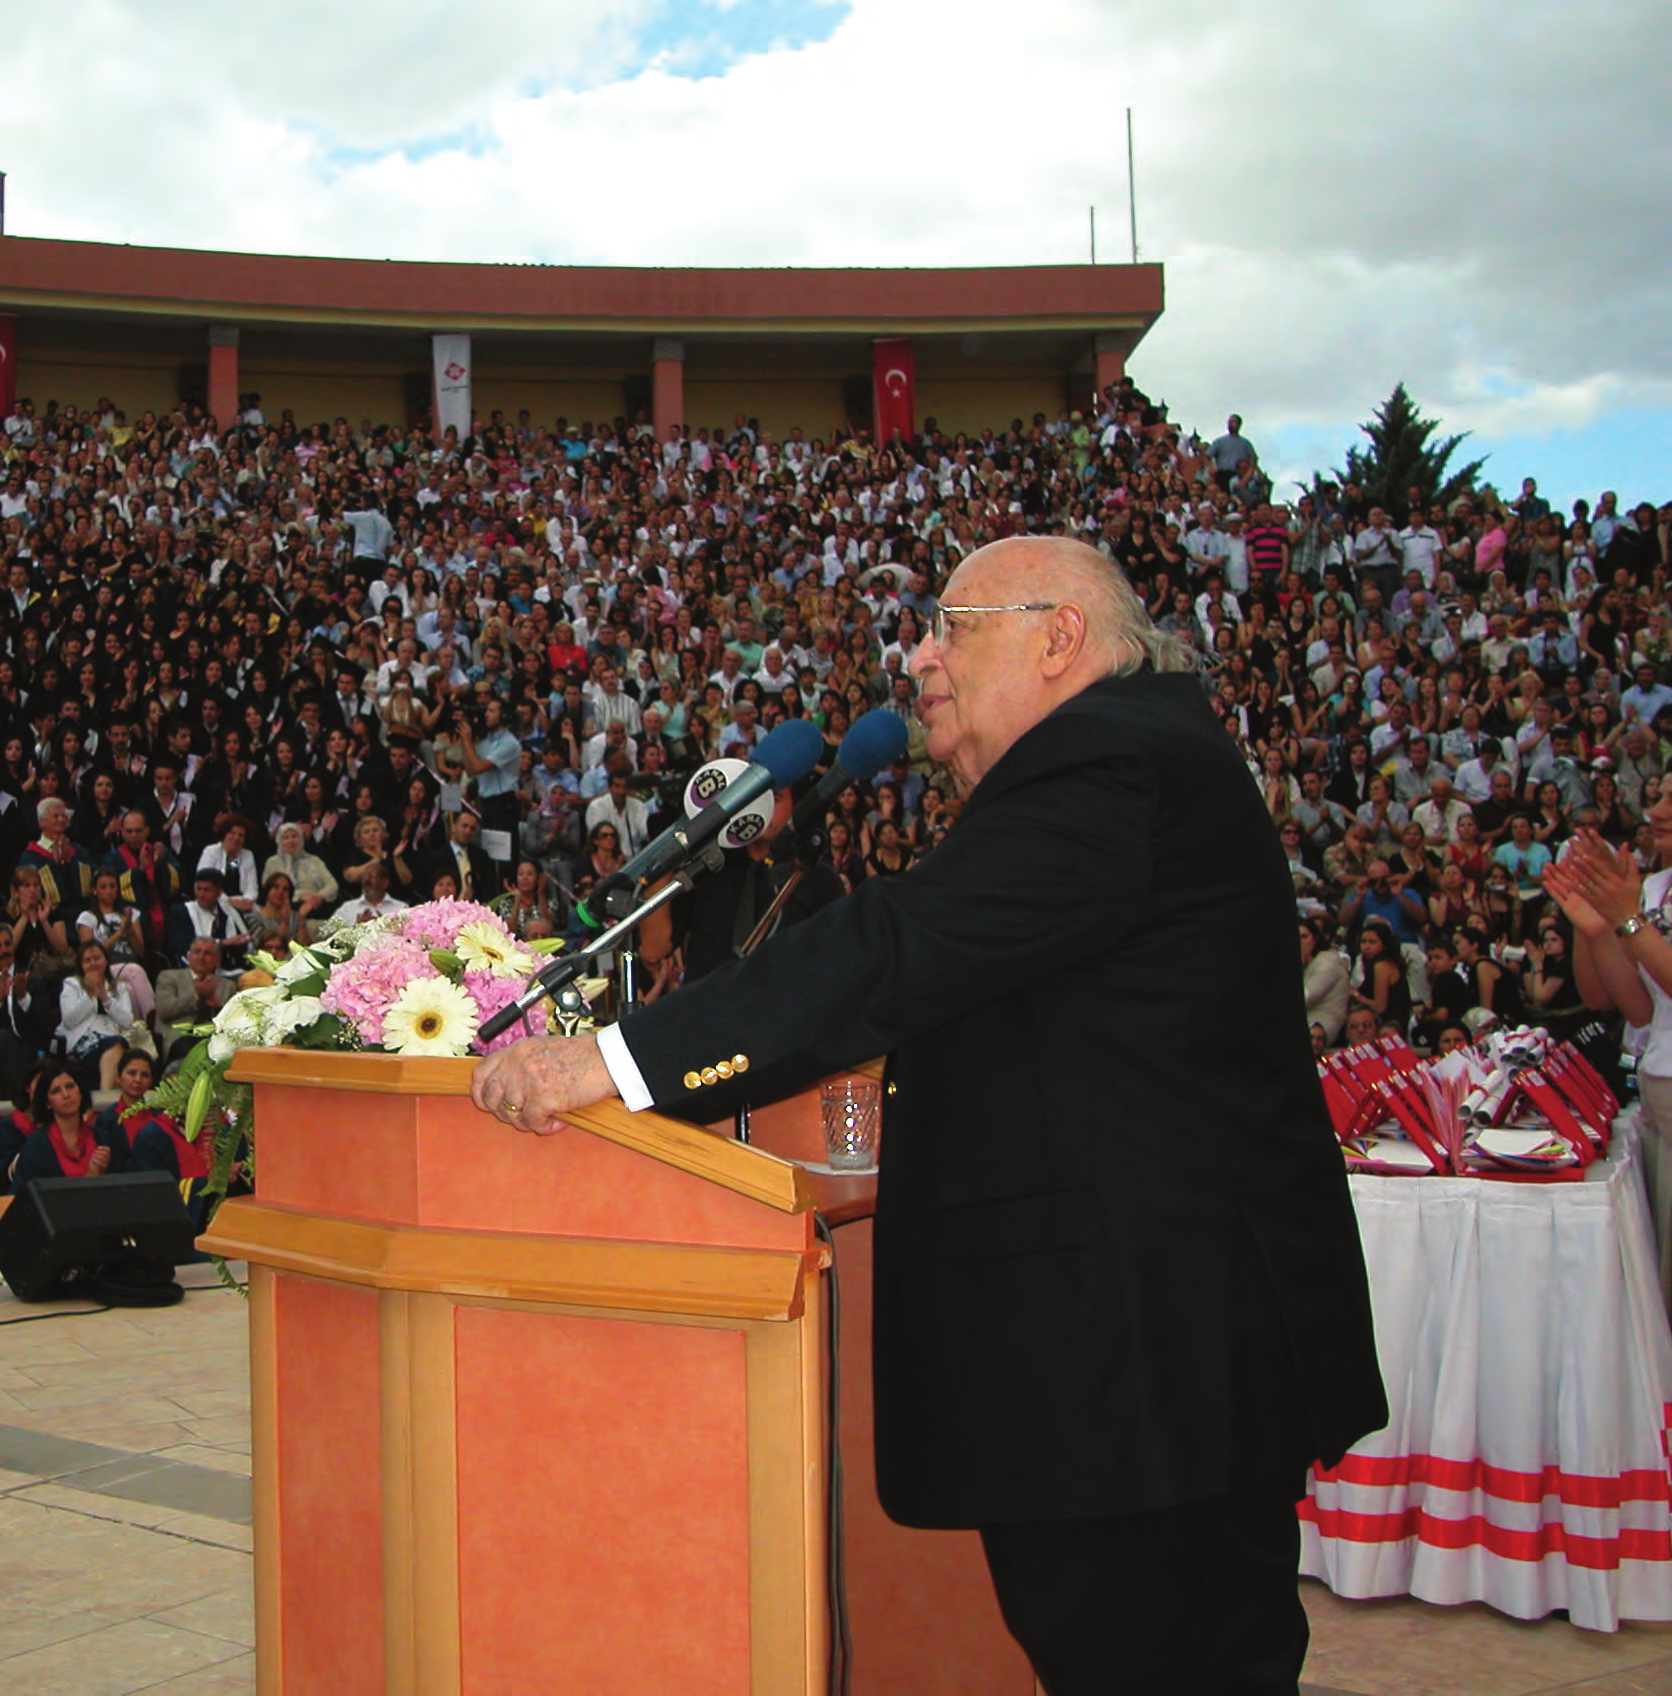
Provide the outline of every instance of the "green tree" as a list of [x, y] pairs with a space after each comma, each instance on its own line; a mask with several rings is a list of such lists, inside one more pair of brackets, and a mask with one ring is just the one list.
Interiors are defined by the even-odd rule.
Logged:
[[1420, 487], [1428, 500], [1449, 504], [1457, 496], [1474, 491], [1476, 478], [1486, 459], [1475, 459], [1448, 473], [1449, 463], [1468, 433], [1433, 440], [1439, 421], [1420, 416], [1401, 381], [1371, 421], [1360, 427], [1371, 442], [1368, 448], [1348, 447], [1345, 468], [1334, 474], [1340, 482], [1358, 484], [1372, 504], [1402, 511], [1408, 490], [1414, 485]]

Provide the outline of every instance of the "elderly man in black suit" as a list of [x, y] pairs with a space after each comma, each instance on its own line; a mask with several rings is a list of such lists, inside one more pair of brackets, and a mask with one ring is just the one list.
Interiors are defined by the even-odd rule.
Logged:
[[909, 1526], [980, 1528], [1004, 1616], [1053, 1696], [1098, 1691], [1295, 1692], [1307, 1642], [1294, 1508], [1310, 1460], [1331, 1462], [1386, 1419], [1361, 1252], [1342, 1162], [1318, 1090], [1293, 952], [1294, 903], [1281, 848], [1241, 762], [1173, 641], [1155, 629], [1117, 567], [1081, 543], [1021, 537], [980, 549], [956, 569], [912, 666], [932, 758], [950, 767], [968, 800], [943, 845], [902, 878], [872, 880], [795, 931], [593, 1038], [531, 1038], [481, 1062], [473, 1078], [476, 1103], [522, 1131], [549, 1130], [562, 1110], [611, 1095], [712, 1121], [746, 1099], [773, 1097], [882, 1051], [890, 1055], [875, 1229], [874, 1359], [878, 1487], [887, 1512]]

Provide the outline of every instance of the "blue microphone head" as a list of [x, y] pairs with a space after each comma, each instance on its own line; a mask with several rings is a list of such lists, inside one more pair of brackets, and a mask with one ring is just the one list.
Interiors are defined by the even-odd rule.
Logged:
[[824, 750], [823, 737], [808, 719], [787, 719], [763, 738], [753, 751], [753, 761], [771, 772], [774, 788], [786, 788], [798, 782], [809, 773], [818, 762]]
[[891, 711], [871, 710], [859, 716], [841, 743], [837, 757], [839, 763], [855, 780], [867, 781], [906, 753], [908, 742], [908, 727], [901, 717]]

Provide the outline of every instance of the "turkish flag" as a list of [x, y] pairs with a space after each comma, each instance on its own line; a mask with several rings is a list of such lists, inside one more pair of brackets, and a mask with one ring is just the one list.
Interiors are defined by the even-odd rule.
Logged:
[[915, 431], [915, 372], [912, 342], [906, 338], [875, 340], [874, 345], [874, 382], [878, 446], [887, 446], [897, 434], [909, 442]]

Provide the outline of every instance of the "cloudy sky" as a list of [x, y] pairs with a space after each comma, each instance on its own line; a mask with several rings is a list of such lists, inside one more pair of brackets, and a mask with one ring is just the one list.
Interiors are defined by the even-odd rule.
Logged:
[[419, 0], [290, 0], [284, 7], [234, 8], [207, 0], [65, 0], [19, 13], [7, 28], [7, 230], [20, 235], [364, 257], [664, 265], [966, 265], [1083, 262], [1095, 203], [1101, 261], [1127, 257], [1125, 107], [1135, 114], [1140, 256], [1167, 264], [1168, 312], [1133, 360], [1133, 374], [1181, 420], [1215, 434], [1232, 408], [1280, 475], [1333, 463], [1397, 381], [1490, 459], [1486, 475], [1510, 491], [1529, 473], [1554, 500], [1617, 486], [1624, 500], [1672, 498], [1672, 245], [1664, 114], [1665, 0], [1590, 0], [1581, 29], [1565, 0], [959, 0], [504, 0], [489, 9]]

